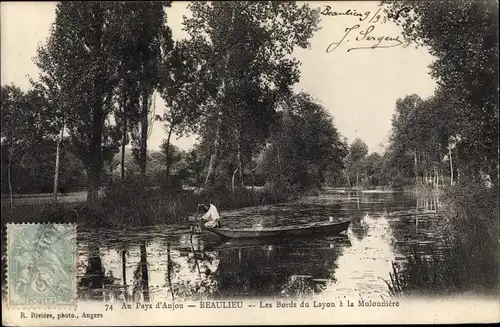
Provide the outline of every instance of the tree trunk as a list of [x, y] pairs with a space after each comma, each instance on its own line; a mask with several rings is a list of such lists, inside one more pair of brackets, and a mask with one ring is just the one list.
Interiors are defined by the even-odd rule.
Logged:
[[[88, 172], [88, 177], [87, 202], [92, 205], [97, 201], [102, 167], [102, 139], [105, 120], [104, 107], [104, 95], [105, 77], [103, 76], [105, 69], [99, 66], [94, 79], [92, 111], [92, 129], [90, 133]], [[96, 17], [98, 27], [95, 39], [96, 58], [103, 59], [102, 38], [102, 27], [104, 22], [104, 18], [99, 4], [96, 4], [92, 11]]]
[[[461, 171], [460, 156], [458, 146], [455, 146], [455, 159], [453, 163], [454, 169], [454, 173], [456, 173], [456, 178], [455, 178], [454, 179], [454, 184], [460, 183], [461, 177]], [[454, 178], [455, 176], [454, 174]]]
[[243, 167], [241, 155], [241, 131], [238, 131], [237, 148], [237, 170], [238, 170], [241, 187], [244, 187], [243, 174]]
[[[127, 115], [128, 111], [127, 104], [127, 91], [128, 87], [125, 86], [128, 85], [127, 80], [126, 78], [123, 79], [122, 92], [122, 100], [123, 126], [123, 130], [121, 150], [121, 179], [124, 180], [125, 178], [125, 148], [127, 141], [127, 127], [128, 119]], [[125, 74], [123, 70], [122, 68], [122, 74]]]
[[356, 171], [356, 188], [359, 188], [359, 173], [360, 172]]
[[205, 187], [208, 187], [213, 184], [214, 175], [218, 152], [219, 147], [221, 138], [221, 133], [222, 119], [223, 113], [221, 109], [218, 113], [218, 116], [216, 124], [216, 130], [214, 139], [213, 144], [213, 149], [210, 158], [209, 165], [206, 178], [205, 181]]
[[57, 141], [56, 150], [56, 161], [55, 166], [54, 181], [54, 185], [53, 194], [54, 204], [58, 203], [57, 202], [58, 186], [59, 172], [60, 152], [61, 143], [62, 143], [64, 135], [64, 122], [62, 127], [59, 140]]
[[235, 169], [232, 175], [232, 191], [236, 190], [235, 189], [235, 177], [237, 170], [238, 172], [238, 167], [237, 169]]
[[277, 147], [277, 160], [278, 168], [281, 174], [281, 167], [280, 152], [280, 146], [278, 142]]
[[142, 105], [142, 117], [140, 137], [140, 172], [142, 176], [146, 176], [147, 156], [147, 149], [148, 127], [149, 119], [148, 114], [149, 110], [148, 105], [149, 105], [148, 100], [148, 90], [144, 88], [143, 92]]
[[166, 142], [166, 146], [167, 146], [165, 155], [166, 157], [166, 182], [168, 186], [170, 175], [171, 162], [170, 157], [170, 141], [173, 129], [173, 125], [171, 125], [169, 129], [169, 130]]
[[490, 178], [492, 183], [495, 188], [498, 188], [499, 178], [499, 167], [498, 160], [496, 163], [492, 163], [491, 166], [490, 170], [491, 172]]
[[500, 178], [500, 163], [498, 160], [499, 157], [500, 159], [500, 147], [497, 147], [497, 161], [495, 165], [495, 170], [494, 168], [495, 174], [494, 172], [495, 177], [493, 182], [495, 189], [499, 190], [498, 189]]
[[255, 185], [255, 173], [254, 169], [251, 170], [252, 184], [252, 191], [254, 191]]
[[[205, 182], [205, 187], [210, 187], [213, 183], [215, 172], [215, 168], [217, 164], [217, 160], [218, 152], [221, 141], [221, 132], [223, 115], [223, 111], [221, 107], [219, 107], [219, 111], [218, 111], [213, 145], [213, 149], [210, 158], [209, 165]], [[216, 105], [221, 106], [221, 100], [225, 97], [226, 85], [226, 77], [224, 76], [221, 83], [221, 86], [218, 92], [217, 97]], [[229, 50], [226, 54], [225, 52], [224, 65], [223, 69], [225, 76], [227, 73], [230, 56]], [[234, 5], [232, 9], [231, 20], [231, 25], [232, 27], [235, 17], [235, 10]]]
[[453, 180], [454, 176], [453, 174], [453, 170], [452, 153], [450, 145], [448, 148], [449, 152], [450, 171], [450, 185], [453, 185], [454, 181]]
[[125, 153], [126, 149], [127, 133], [127, 121], [124, 117], [123, 128], [122, 146], [121, 149], [121, 179], [124, 180], [125, 176]]
[[13, 198], [12, 181], [12, 177], [11, 179], [12, 173], [12, 164], [14, 149], [14, 148], [11, 142], [11, 145], [9, 153], [8, 173], [8, 177], [9, 195], [10, 204], [10, 208], [12, 211], [14, 206], [13, 203]]
[[415, 179], [415, 183], [418, 184], [418, 168], [417, 155], [417, 151], [415, 148], [414, 157], [414, 169]]
[[438, 189], [439, 187], [439, 172], [437, 168], [438, 167], [434, 167], [435, 179], [435, 188]]
[[[102, 106], [102, 99], [98, 97], [95, 101], [93, 113], [91, 138], [89, 150], [90, 154], [90, 160], [88, 169], [89, 177], [87, 195], [87, 202], [91, 204], [95, 202], [98, 198], [98, 192], [102, 167], [102, 138], [104, 123], [104, 114]], [[100, 86], [100, 83], [96, 84]]]

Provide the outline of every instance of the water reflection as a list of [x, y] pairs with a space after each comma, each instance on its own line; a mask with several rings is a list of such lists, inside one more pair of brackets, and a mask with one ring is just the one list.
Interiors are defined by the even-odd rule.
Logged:
[[178, 247], [170, 250], [169, 258], [174, 273], [171, 278], [171, 293], [172, 299], [190, 299], [197, 300], [206, 298], [211, 294], [215, 293], [218, 287], [215, 277], [218, 271], [220, 261], [217, 252], [206, 249], [203, 241], [197, 234], [192, 237], [189, 235], [182, 235], [178, 240]]
[[[82, 274], [78, 282], [77, 288], [78, 298], [85, 300], [107, 300], [116, 298], [120, 290], [113, 287], [117, 285], [117, 281], [113, 274], [112, 270], [107, 271], [104, 267], [100, 252], [99, 247], [96, 243], [91, 242], [86, 245], [86, 251], [82, 254], [80, 256], [78, 264], [78, 271]], [[96, 237], [96, 233], [92, 233], [92, 236]]]
[[[352, 246], [344, 251], [338, 260], [338, 266], [335, 272], [338, 282], [334, 284], [330, 283], [325, 290], [325, 296], [340, 297], [347, 296], [351, 297], [360, 295], [365, 299], [372, 297], [380, 299], [380, 296], [388, 296], [387, 287], [385, 280], [389, 278], [389, 274], [392, 268], [391, 262], [395, 257], [392, 246], [393, 235], [387, 218], [383, 215], [377, 217], [367, 214], [360, 220], [359, 225], [348, 231]], [[358, 229], [362, 230], [363, 237], [353, 237]]]
[[338, 219], [353, 219], [346, 235], [277, 240], [223, 241], [211, 234], [191, 235], [187, 226], [160, 226], [122, 231], [104, 230], [78, 230], [79, 266], [79, 297], [83, 300], [106, 301], [171, 301], [196, 300], [212, 298], [300, 297], [321, 294], [332, 296], [386, 296], [391, 262], [402, 257], [410, 245], [420, 245], [438, 241], [441, 236], [436, 211], [439, 206], [439, 200], [433, 197], [419, 199], [405, 193], [344, 192], [331, 191], [318, 196], [305, 198], [298, 202], [269, 206], [247, 208], [224, 213], [223, 219], [226, 224], [234, 226], [251, 226], [257, 218], [265, 225], [283, 225], [302, 222], [322, 221], [332, 216]]
[[[135, 301], [144, 302], [150, 302], [149, 283], [149, 276], [147, 259], [147, 255], [146, 244], [144, 240], [139, 247], [140, 251], [140, 260], [138, 263], [133, 275], [133, 287], [132, 296]], [[126, 286], [126, 284], [123, 285]]]
[[431, 211], [436, 211], [439, 209], [440, 205], [439, 196], [435, 195], [431, 197], [420, 197], [416, 199], [416, 210]]
[[273, 242], [263, 241], [255, 241], [251, 242], [239, 241], [226, 243], [221, 249], [219, 256], [221, 260], [221, 266], [219, 278], [221, 291], [217, 294], [222, 297], [233, 297], [262, 296], [271, 297], [292, 296], [304, 293], [309, 293], [316, 289], [315, 282], [322, 283], [325, 278], [333, 280], [337, 257], [342, 250], [349, 245], [348, 237], [326, 237], [318, 239], [293, 239]]

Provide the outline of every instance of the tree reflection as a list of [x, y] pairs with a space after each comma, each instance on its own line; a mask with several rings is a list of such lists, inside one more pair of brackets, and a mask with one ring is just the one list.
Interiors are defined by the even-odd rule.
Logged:
[[127, 277], [126, 260], [127, 251], [128, 250], [124, 249], [122, 250], [121, 250], [122, 270], [122, 282], [124, 293], [124, 300], [127, 301], [129, 300], [128, 291], [127, 280], [126, 275]]
[[439, 209], [440, 205], [439, 197], [436, 195], [432, 196], [434, 197], [418, 197], [416, 201], [416, 210], [432, 211], [436, 211]]
[[[133, 292], [132, 296], [136, 301], [140, 299], [145, 302], [150, 302], [149, 283], [147, 257], [146, 243], [144, 240], [140, 245], [140, 260], [134, 272], [133, 279]], [[140, 298], [142, 294], [142, 299]]]
[[323, 283], [316, 283], [316, 280], [310, 275], [293, 275], [288, 278], [288, 282], [284, 285], [281, 291], [281, 295], [286, 297], [303, 298], [314, 294], [319, 292], [323, 289], [324, 285]]
[[293, 296], [310, 294], [321, 290], [325, 281], [335, 281], [334, 273], [336, 266], [336, 261], [343, 246], [341, 239], [312, 239], [292, 240], [285, 242], [281, 241], [276, 244], [263, 243], [250, 245], [238, 244], [232, 248], [228, 247], [221, 250], [219, 255], [221, 262], [218, 278], [220, 286], [220, 296], [225, 297], [246, 295], [271, 296]]
[[175, 300], [175, 296], [173, 291], [172, 280], [172, 273], [174, 270], [174, 263], [171, 258], [170, 247], [170, 242], [168, 242], [167, 245], [167, 283], [169, 287], [169, 290], [171, 294], [172, 298], [172, 300]]
[[170, 243], [167, 243], [167, 270], [165, 276], [166, 284], [168, 285], [173, 301], [177, 298], [196, 300], [207, 297], [216, 292], [217, 288], [217, 283], [214, 278], [219, 266], [219, 261], [217, 257], [217, 252], [205, 250], [204, 245], [198, 235], [181, 237], [179, 249], [177, 250], [172, 249]]
[[119, 296], [120, 291], [112, 286], [116, 285], [115, 283], [115, 279], [112, 272], [110, 271], [106, 274], [105, 269], [103, 266], [99, 251], [99, 245], [93, 242], [89, 242], [87, 247], [88, 249], [88, 260], [84, 267], [85, 272], [78, 282], [78, 298], [82, 300], [92, 300], [105, 301]]
[[361, 240], [366, 237], [369, 231], [369, 226], [366, 224], [365, 219], [366, 215], [364, 213], [360, 212], [356, 212], [353, 216], [352, 220], [351, 221], [350, 227], [349, 227], [352, 232], [353, 235], [359, 240]]

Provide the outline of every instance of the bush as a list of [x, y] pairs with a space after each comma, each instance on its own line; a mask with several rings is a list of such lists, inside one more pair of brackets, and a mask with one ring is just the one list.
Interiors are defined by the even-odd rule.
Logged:
[[118, 181], [108, 185], [105, 192], [105, 196], [91, 206], [86, 203], [81, 203], [75, 206], [70, 207], [62, 205], [48, 207], [41, 212], [45, 219], [53, 221], [77, 222], [78, 224], [93, 227], [121, 228], [131, 226], [141, 226], [178, 223], [185, 222], [189, 215], [196, 213], [198, 203], [212, 203], [220, 210], [229, 210], [243, 207], [279, 203], [293, 198], [290, 190], [277, 189], [269, 186], [253, 190], [239, 187], [233, 191], [222, 185], [215, 185], [198, 193], [175, 188], [160, 187], [154, 186], [148, 181], [138, 177], [130, 177], [123, 181]]
[[175, 191], [167, 191], [166, 189], [156, 187], [146, 180], [136, 177], [132, 177], [123, 181], [115, 182], [107, 188], [105, 196], [101, 203], [105, 217], [114, 227], [129, 226], [140, 226], [180, 222], [185, 217], [192, 207], [197, 207], [183, 192]]
[[413, 187], [415, 184], [415, 180], [412, 178], [404, 178], [402, 177], [398, 176], [394, 178], [392, 182], [392, 187], [394, 190], [401, 191], [406, 189], [409, 187]]
[[91, 205], [85, 202], [74, 204], [59, 203], [58, 205], [48, 204], [39, 208], [37, 212], [33, 214], [31, 207], [19, 207], [12, 212], [2, 206], [2, 214], [5, 210], [6, 221], [22, 221], [29, 213], [31, 221], [76, 222], [79, 226], [94, 227], [121, 228], [131, 226], [141, 226], [178, 223], [185, 222], [190, 215], [196, 213], [197, 205], [201, 203], [214, 203], [219, 210], [228, 210], [250, 206], [275, 204], [296, 198], [299, 194], [297, 190], [291, 187], [280, 187], [268, 185], [254, 190], [240, 187], [233, 191], [221, 184], [212, 187], [198, 192], [183, 190], [176, 186], [167, 187], [166, 185], [156, 186], [152, 182], [138, 176], [131, 176], [122, 181], [114, 181], [107, 186], [103, 197]]

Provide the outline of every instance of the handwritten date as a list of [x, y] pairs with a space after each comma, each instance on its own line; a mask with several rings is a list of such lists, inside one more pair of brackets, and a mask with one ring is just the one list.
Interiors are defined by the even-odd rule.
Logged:
[[328, 5], [321, 11], [321, 15], [334, 17], [339, 16], [346, 16], [359, 17], [359, 22], [366, 22], [370, 24], [382, 23], [382, 24], [386, 23], [390, 19], [397, 20], [405, 14], [411, 11], [406, 7], [399, 10], [395, 13], [390, 13], [386, 16], [383, 16], [380, 8], [374, 13], [367, 11], [363, 13], [359, 13], [356, 9], [348, 9], [345, 11], [332, 11], [332, 7]]

